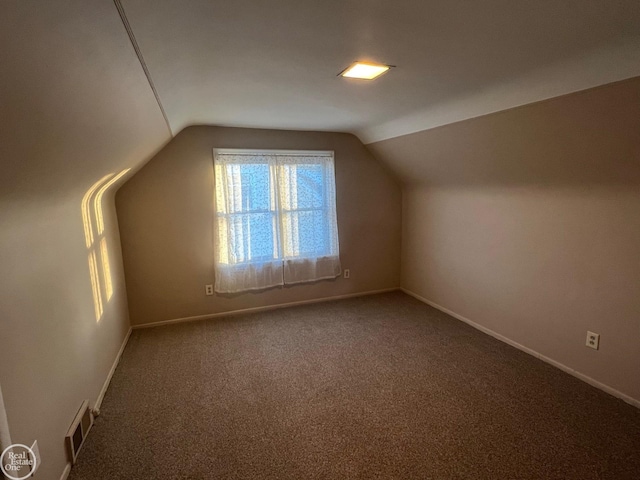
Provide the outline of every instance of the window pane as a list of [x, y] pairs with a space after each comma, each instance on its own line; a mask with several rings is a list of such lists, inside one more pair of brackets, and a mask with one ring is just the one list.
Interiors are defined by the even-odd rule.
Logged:
[[270, 181], [269, 164], [243, 164], [239, 166], [240, 170], [241, 186], [241, 211], [247, 212], [252, 211], [268, 211], [270, 208], [270, 194], [269, 185]]
[[229, 222], [229, 259], [231, 264], [250, 262], [257, 262], [270, 261], [275, 257], [274, 252], [275, 241], [274, 240], [274, 213], [243, 213], [230, 216]]
[[274, 192], [272, 187], [273, 173], [268, 160], [263, 157], [247, 158], [242, 156], [216, 163], [216, 194], [218, 218], [218, 258], [220, 263], [229, 265], [270, 261], [280, 256], [277, 241], [277, 231]]
[[301, 209], [306, 208], [321, 208], [324, 203], [324, 190], [323, 165], [298, 165], [296, 169], [297, 208]]
[[319, 257], [326, 256], [331, 254], [330, 231], [326, 213], [321, 210], [300, 210], [302, 211], [283, 212], [283, 224], [287, 238], [285, 256], [301, 258], [308, 257]]

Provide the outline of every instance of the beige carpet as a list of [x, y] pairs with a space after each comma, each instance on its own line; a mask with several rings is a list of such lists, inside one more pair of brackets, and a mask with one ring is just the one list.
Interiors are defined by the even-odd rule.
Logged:
[[640, 411], [548, 365], [398, 292], [261, 313], [134, 331], [104, 401], [102, 411], [73, 471], [70, 480], [123, 479], [576, 479], [640, 479]]

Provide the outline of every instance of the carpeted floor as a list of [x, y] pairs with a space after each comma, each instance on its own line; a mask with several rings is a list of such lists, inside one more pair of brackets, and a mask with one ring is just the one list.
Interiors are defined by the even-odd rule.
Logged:
[[102, 411], [69, 479], [418, 479], [640, 479], [640, 411], [550, 366], [399, 292], [348, 300], [134, 331], [102, 405]]

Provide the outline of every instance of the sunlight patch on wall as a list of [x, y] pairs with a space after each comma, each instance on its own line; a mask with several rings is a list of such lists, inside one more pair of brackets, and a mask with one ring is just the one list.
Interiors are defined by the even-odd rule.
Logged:
[[104, 176], [90, 187], [83, 197], [81, 206], [86, 246], [89, 251], [88, 256], [88, 261], [96, 321], [99, 322], [103, 315], [106, 304], [110, 301], [113, 295], [113, 288], [105, 224], [103, 212], [103, 197], [110, 187], [130, 171], [130, 169], [126, 169], [117, 174], [112, 173]]
[[108, 302], [111, 298], [113, 293], [112, 283], [107, 245], [106, 238], [102, 238], [100, 243], [100, 247], [102, 263], [102, 268], [107, 300]]
[[102, 316], [103, 312], [103, 306], [98, 274], [97, 268], [96, 253], [93, 249], [88, 255], [89, 268], [91, 281], [95, 312], [96, 320], [99, 321]]
[[94, 240], [92, 222], [91, 222], [89, 205], [91, 197], [99, 186], [113, 176], [113, 173], [105, 176], [92, 185], [88, 191], [85, 194], [82, 201], [82, 213], [85, 236], [86, 244], [87, 248], [91, 248]]
[[98, 234], [101, 235], [104, 231], [104, 224], [102, 204], [102, 199], [105, 192], [116, 182], [130, 170], [126, 169], [121, 172], [106, 183], [100, 188], [94, 198], [94, 209], [96, 214], [97, 226]]

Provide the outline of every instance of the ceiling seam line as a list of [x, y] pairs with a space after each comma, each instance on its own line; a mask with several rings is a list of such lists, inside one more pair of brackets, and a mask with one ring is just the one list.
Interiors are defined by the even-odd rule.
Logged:
[[168, 129], [172, 137], [174, 136], [165, 110], [162, 103], [159, 95], [145, 61], [125, 12], [120, 0], [114, 0], [114, 3], [117, 9], [122, 22], [128, 35], [132, 45], [154, 95]]

